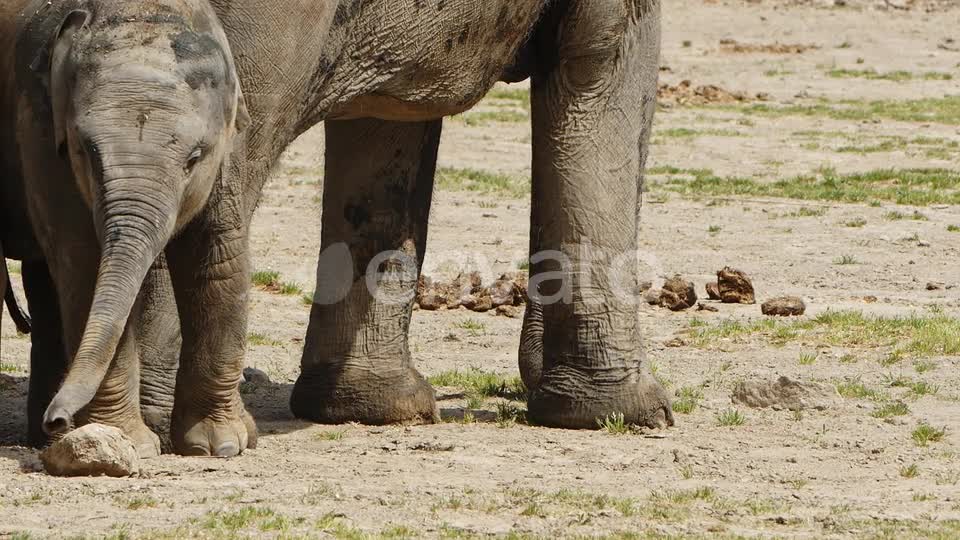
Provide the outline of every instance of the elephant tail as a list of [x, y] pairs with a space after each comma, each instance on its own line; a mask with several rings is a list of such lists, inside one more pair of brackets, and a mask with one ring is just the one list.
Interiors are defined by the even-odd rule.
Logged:
[[[6, 279], [4, 301], [19, 333], [24, 334], [30, 334], [32, 327], [31, 318], [25, 309], [21, 306], [11, 285], [11, 281], [9, 276], [9, 272], [5, 270], [4, 272]], [[7, 265], [4, 259], [3, 264]]]

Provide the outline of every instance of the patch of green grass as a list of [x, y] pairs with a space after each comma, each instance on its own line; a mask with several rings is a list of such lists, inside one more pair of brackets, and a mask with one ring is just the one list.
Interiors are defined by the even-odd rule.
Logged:
[[922, 374], [937, 369], [937, 364], [932, 361], [920, 360], [913, 362], [913, 367], [918, 374]]
[[886, 213], [885, 213], [883, 217], [888, 220], [893, 221], [905, 220], [908, 219], [916, 221], [928, 221], [928, 217], [918, 211], [908, 214], [898, 211], [891, 211]]
[[301, 297], [301, 303], [305, 306], [312, 307], [314, 300], [314, 292], [307, 294], [303, 294]]
[[257, 346], [271, 346], [273, 347], [282, 346], [283, 342], [279, 341], [261, 333], [251, 333], [247, 335], [247, 340], [250, 345]]
[[530, 93], [528, 89], [524, 88], [507, 88], [499, 87], [492, 89], [485, 98], [489, 99], [514, 102], [513, 104], [520, 107], [530, 108]]
[[0, 373], [15, 373], [21, 371], [20, 367], [16, 365], [8, 363], [0, 363]]
[[797, 116], [818, 117], [856, 121], [883, 119], [907, 122], [932, 122], [951, 125], [960, 124], [960, 96], [947, 96], [942, 98], [929, 98], [909, 100], [845, 100], [833, 101], [821, 99], [814, 102], [781, 106], [767, 103], [754, 103], [742, 105], [717, 105], [710, 108], [766, 117]]
[[298, 284], [281, 281], [279, 272], [273, 271], [256, 271], [252, 276], [252, 284], [266, 291], [276, 293], [283, 295], [298, 295], [302, 294], [302, 290]]
[[936, 395], [939, 391], [939, 387], [935, 385], [932, 385], [924, 381], [917, 381], [908, 385], [911, 395], [915, 397], [920, 397], [926, 395]]
[[934, 442], [938, 442], [942, 440], [946, 433], [946, 428], [936, 428], [922, 421], [912, 432], [912, 438], [916, 445], [921, 447], [925, 447]]
[[919, 468], [916, 464], [912, 464], [908, 466], [901, 467], [899, 472], [901, 477], [906, 478], [916, 478], [919, 474]]
[[902, 317], [883, 317], [869, 316], [857, 311], [831, 311], [822, 313], [811, 319], [801, 319], [784, 321], [767, 318], [749, 322], [744, 322], [728, 319], [708, 327], [698, 328], [693, 334], [693, 344], [700, 347], [706, 347], [717, 341], [727, 339], [741, 339], [757, 335], [767, 337], [769, 341], [780, 344], [800, 339], [808, 343], [820, 342], [835, 346], [849, 348], [856, 347], [871, 348], [894, 347], [893, 356], [895, 362], [908, 355], [919, 358], [960, 354], [960, 320], [939, 312], [918, 314]]
[[743, 137], [743, 133], [734, 130], [711, 128], [703, 129], [681, 128], [669, 128], [667, 129], [655, 130], [654, 135], [667, 138], [695, 138], [703, 136], [730, 137]]
[[834, 264], [839, 265], [855, 265], [860, 263], [853, 255], [845, 254], [840, 257], [834, 260]]
[[611, 435], [622, 435], [630, 433], [632, 429], [630, 425], [626, 424], [624, 414], [619, 412], [612, 413], [601, 419], [597, 418], [597, 424], [600, 429]]
[[832, 169], [823, 168], [809, 174], [771, 182], [764, 182], [749, 178], [720, 177], [707, 170], [685, 170], [668, 167], [660, 167], [652, 170], [651, 175], [669, 177], [661, 183], [668, 190], [695, 197], [740, 196], [765, 197], [857, 203], [884, 201], [907, 205], [926, 206], [933, 204], [960, 204], [960, 173], [943, 169], [883, 169], [860, 173], [841, 174]]
[[484, 323], [472, 318], [467, 319], [454, 324], [454, 327], [466, 331], [470, 337], [478, 337], [483, 336], [486, 332], [486, 326]]
[[514, 198], [521, 198], [529, 196], [531, 187], [529, 179], [523, 179], [498, 173], [466, 168], [454, 168], [444, 167], [437, 171], [436, 185], [438, 189], [449, 191], [465, 191], [497, 195]]
[[878, 391], [867, 386], [861, 381], [859, 376], [854, 378], [848, 378], [840, 382], [836, 383], [836, 391], [844, 398], [866, 399], [879, 400], [884, 396]]
[[792, 213], [788, 214], [789, 217], [821, 217], [827, 214], [828, 209], [823, 207], [815, 208], [810, 208], [805, 206]]
[[952, 224], [947, 226], [947, 231], [950, 232], [960, 232], [960, 225], [956, 225]]
[[676, 398], [672, 404], [672, 410], [677, 413], [684, 414], [691, 414], [698, 406], [704, 397], [702, 387], [683, 386], [675, 391]]
[[717, 233], [721, 232], [722, 229], [723, 228], [717, 225], [710, 225], [708, 229], [708, 233], [711, 234], [717, 234]]
[[279, 282], [280, 278], [279, 272], [273, 271], [256, 271], [252, 276], [252, 281], [253, 285], [263, 288], [268, 288], [276, 286]]
[[320, 441], [331, 441], [338, 442], [343, 440], [348, 430], [344, 429], [342, 430], [327, 431], [323, 431], [316, 433], [313, 437], [314, 439]]
[[463, 120], [467, 126], [474, 127], [487, 126], [497, 123], [522, 123], [530, 120], [530, 116], [528, 112], [511, 110], [505, 110], [483, 111], [473, 111], [464, 113], [453, 118]]
[[525, 400], [527, 391], [519, 377], [510, 377], [473, 368], [467, 371], [452, 370], [428, 377], [428, 382], [434, 386], [452, 387], [461, 388], [476, 395], [487, 397], [501, 397], [514, 400]]
[[467, 397], [466, 408], [468, 409], [475, 410], [484, 408], [485, 402], [486, 400], [484, 396], [477, 394], [468, 392], [466, 396]]
[[867, 223], [866, 219], [861, 217], [857, 217], [844, 223], [845, 227], [856, 228], [860, 228], [864, 227]]
[[512, 403], [501, 402], [496, 404], [496, 420], [498, 427], [505, 428], [511, 427], [517, 424], [526, 424], [526, 411]]
[[892, 402], [886, 402], [881, 405], [871, 413], [872, 417], [884, 419], [900, 416], [904, 416], [910, 413], [909, 407], [903, 401], [896, 401]]
[[952, 74], [940, 72], [926, 72], [917, 74], [907, 71], [902, 70], [886, 72], [879, 72], [874, 69], [846, 69], [836, 68], [827, 71], [827, 75], [832, 78], [839, 78], [843, 79], [856, 78], [871, 80], [883, 80], [897, 82], [901, 82], [910, 81], [915, 79], [928, 80], [949, 81], [953, 79]]
[[807, 366], [815, 363], [818, 357], [818, 354], [814, 352], [804, 352], [800, 354], [798, 361], [799, 365]]
[[727, 409], [716, 414], [717, 425], [724, 427], [739, 426], [745, 424], [747, 418], [739, 410], [733, 409]]
[[150, 496], [136, 496], [126, 499], [118, 499], [118, 504], [123, 507], [129, 510], [138, 510], [146, 508], [154, 508], [158, 505], [158, 501], [154, 498]]

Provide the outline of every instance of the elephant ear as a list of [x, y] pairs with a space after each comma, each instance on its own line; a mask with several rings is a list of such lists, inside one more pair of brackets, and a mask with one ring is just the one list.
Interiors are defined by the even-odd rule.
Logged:
[[235, 118], [234, 125], [237, 133], [243, 133], [250, 125], [251, 121], [244, 96], [238, 80], [235, 84], [237, 90]]
[[55, 138], [56, 149], [62, 155], [66, 154], [65, 146], [67, 129], [66, 120], [69, 107], [69, 83], [70, 75], [67, 60], [73, 44], [73, 39], [77, 31], [83, 28], [90, 19], [90, 13], [84, 10], [74, 10], [66, 15], [53, 37], [53, 41], [50, 50], [50, 64], [49, 93], [51, 101]]

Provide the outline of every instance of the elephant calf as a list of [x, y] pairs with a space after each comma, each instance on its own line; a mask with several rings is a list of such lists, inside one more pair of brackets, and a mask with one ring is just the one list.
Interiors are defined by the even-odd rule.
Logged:
[[[248, 120], [230, 48], [215, 13], [206, 0], [152, 0], [148, 2], [122, 2], [114, 0], [8, 0], [0, 3], [0, 174], [3, 206], [2, 245], [7, 257], [23, 260], [23, 279], [34, 324], [28, 421], [31, 441], [37, 443], [80, 422], [98, 422], [119, 427], [137, 443], [141, 456], [159, 453], [158, 437], [145, 426], [139, 408], [139, 369], [134, 324], [142, 283], [153, 262], [166, 249], [189, 250], [197, 235], [181, 232], [205, 207]], [[238, 402], [226, 403], [236, 424], [224, 428], [221, 412], [206, 405], [220, 402], [218, 388], [240, 383], [217, 376], [217, 369], [183, 362], [184, 378], [198, 383], [180, 405], [177, 450], [187, 454], [234, 454], [253, 443], [256, 430]]]

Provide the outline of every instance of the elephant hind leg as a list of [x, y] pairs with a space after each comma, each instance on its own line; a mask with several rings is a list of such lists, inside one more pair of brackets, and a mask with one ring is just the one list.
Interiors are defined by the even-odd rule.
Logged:
[[570, 428], [596, 428], [598, 419], [622, 413], [626, 422], [657, 428], [673, 424], [669, 398], [647, 367], [639, 338], [637, 248], [639, 191], [656, 101], [659, 40], [659, 0], [568, 0], [555, 15], [556, 32], [542, 32], [539, 45], [555, 52], [558, 62], [532, 76], [533, 176], [532, 246], [531, 269], [530, 295], [543, 304], [543, 330], [542, 375], [528, 402], [531, 420], [543, 425]]
[[434, 391], [413, 366], [407, 340], [416, 285], [426, 247], [427, 229], [442, 121], [408, 123], [373, 120], [327, 122], [327, 153], [322, 222], [322, 251], [318, 268], [318, 283], [301, 364], [302, 372], [292, 393], [291, 408], [297, 417], [324, 423], [358, 422], [376, 424], [418, 421], [432, 422], [438, 418]]

